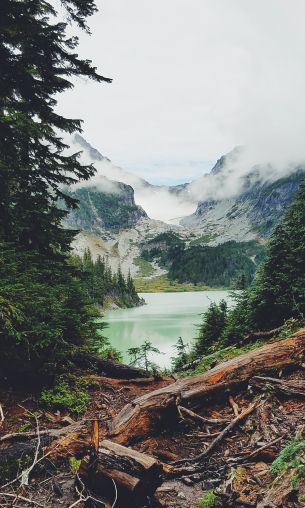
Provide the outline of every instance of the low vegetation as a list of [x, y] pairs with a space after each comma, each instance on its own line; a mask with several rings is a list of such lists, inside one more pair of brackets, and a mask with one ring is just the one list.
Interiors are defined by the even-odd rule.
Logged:
[[142, 257], [136, 257], [133, 262], [137, 266], [139, 270], [137, 275], [139, 276], [137, 277], [147, 277], [151, 276], [154, 272], [154, 268], [153, 268], [151, 263]]
[[141, 292], [146, 292], [150, 293], [159, 292], [177, 292], [200, 291], [205, 291], [214, 289], [202, 284], [180, 283], [168, 279], [167, 275], [163, 275], [149, 279], [142, 278], [138, 278], [134, 279], [136, 291]]

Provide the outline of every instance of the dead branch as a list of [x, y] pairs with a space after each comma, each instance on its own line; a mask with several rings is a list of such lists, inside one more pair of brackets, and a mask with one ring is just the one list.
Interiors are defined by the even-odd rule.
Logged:
[[235, 416], [237, 417], [239, 414], [239, 408], [237, 404], [234, 400], [234, 399], [230, 394], [229, 398], [229, 402], [233, 410]]
[[178, 406], [178, 410], [183, 414], [197, 422], [203, 424], [217, 424], [219, 425], [227, 423], [230, 420], [224, 419], [215, 419], [211, 418], [203, 417], [194, 412], [189, 409], [182, 406]]
[[1, 403], [0, 405], [0, 427], [2, 426], [5, 419], [3, 409]]
[[44, 508], [44, 505], [41, 504], [29, 498], [27, 498], [18, 494], [9, 493], [5, 493], [1, 492], [0, 495], [0, 497], [5, 497], [14, 498], [14, 499], [13, 503], [18, 500], [18, 499], [30, 504]]
[[21, 481], [21, 485], [28, 485], [29, 481], [29, 477], [31, 472], [37, 463], [40, 448], [41, 442], [41, 438], [39, 428], [39, 424], [38, 419], [39, 418], [35, 417], [36, 423], [37, 441], [37, 445], [36, 447], [33, 461], [30, 467], [22, 471]]
[[196, 456], [191, 459], [183, 459], [175, 462], [174, 465], [177, 465], [189, 463], [197, 463], [201, 461], [211, 454], [217, 445], [226, 437], [229, 432], [233, 430], [233, 428], [247, 416], [253, 412], [256, 408], [259, 403], [255, 402], [245, 409], [236, 417], [232, 421], [213, 441], [202, 453]]
[[263, 451], [267, 449], [283, 439], [284, 438], [286, 437], [286, 434], [285, 434], [281, 436], [264, 445], [260, 446], [260, 447], [249, 454], [239, 459], [238, 458], [238, 462], [245, 462], [252, 458], [256, 457]]

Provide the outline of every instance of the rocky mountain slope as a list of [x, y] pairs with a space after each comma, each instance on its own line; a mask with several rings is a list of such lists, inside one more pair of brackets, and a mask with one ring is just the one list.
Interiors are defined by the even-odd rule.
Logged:
[[[209, 173], [192, 182], [172, 187], [152, 185], [142, 178], [132, 174], [115, 165], [77, 134], [71, 142], [71, 150], [82, 152], [81, 157], [84, 163], [93, 163], [97, 170], [96, 175], [88, 182], [70, 189], [69, 193], [79, 200], [79, 208], [70, 213], [66, 221], [68, 227], [80, 230], [73, 246], [77, 252], [81, 253], [89, 246], [94, 256], [100, 254], [108, 258], [109, 263], [115, 270], [120, 264], [124, 273], [130, 270], [133, 276], [145, 276], [138, 261], [145, 244], [162, 232], [174, 231], [188, 243], [200, 245], [215, 245], [233, 240], [240, 242], [254, 240], [264, 243], [275, 227], [279, 223], [284, 212], [291, 202], [305, 175], [305, 169], [301, 166], [287, 172], [287, 176], [276, 177], [270, 173], [270, 168], [252, 167], [237, 179], [235, 172], [236, 163], [243, 149], [238, 147], [228, 154], [220, 158]], [[149, 277], [159, 275], [165, 272], [157, 264], [152, 263]]]
[[257, 181], [251, 185], [245, 178], [244, 187], [240, 194], [234, 197], [216, 200], [211, 199], [200, 201], [194, 214], [181, 220], [181, 224], [203, 238], [204, 243], [216, 244], [231, 240], [244, 241], [255, 239], [263, 239], [269, 236], [281, 219], [286, 208], [292, 202], [293, 198], [305, 176], [305, 170], [298, 167], [292, 174], [272, 182]]

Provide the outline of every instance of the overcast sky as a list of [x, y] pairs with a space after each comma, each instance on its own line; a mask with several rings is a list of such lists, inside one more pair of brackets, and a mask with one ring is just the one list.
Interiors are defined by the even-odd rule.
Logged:
[[155, 183], [188, 181], [202, 174], [222, 155], [237, 145], [252, 144], [256, 156], [274, 154], [286, 161], [305, 156], [305, 0], [96, 0], [100, 10], [90, 21], [92, 37], [81, 35], [80, 54], [93, 60], [101, 74], [114, 79], [111, 85], [78, 80], [74, 89], [60, 97], [59, 107], [67, 116], [84, 118], [84, 137], [114, 162]]

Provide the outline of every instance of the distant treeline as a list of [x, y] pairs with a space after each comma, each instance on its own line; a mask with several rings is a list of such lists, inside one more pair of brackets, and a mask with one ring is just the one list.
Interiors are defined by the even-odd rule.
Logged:
[[180, 239], [178, 235], [171, 232], [159, 235], [143, 248], [142, 257], [148, 261], [152, 261], [157, 259], [160, 264], [168, 269], [168, 278], [180, 282], [188, 282], [198, 284], [204, 284], [213, 287], [228, 287], [241, 288], [248, 287], [253, 279], [258, 266], [264, 258], [265, 254], [265, 248], [253, 241], [239, 243], [234, 241], [230, 241], [216, 246], [202, 245], [195, 245], [187, 247], [184, 241]]
[[89, 249], [86, 249], [82, 257], [74, 255], [71, 259], [73, 263], [77, 268], [83, 281], [83, 285], [90, 300], [94, 303], [103, 306], [106, 302], [106, 298], [110, 299], [119, 306], [126, 307], [132, 307], [140, 304], [140, 299], [136, 291], [130, 272], [126, 278], [119, 267], [117, 271], [112, 271], [109, 265], [100, 255], [94, 260]]

